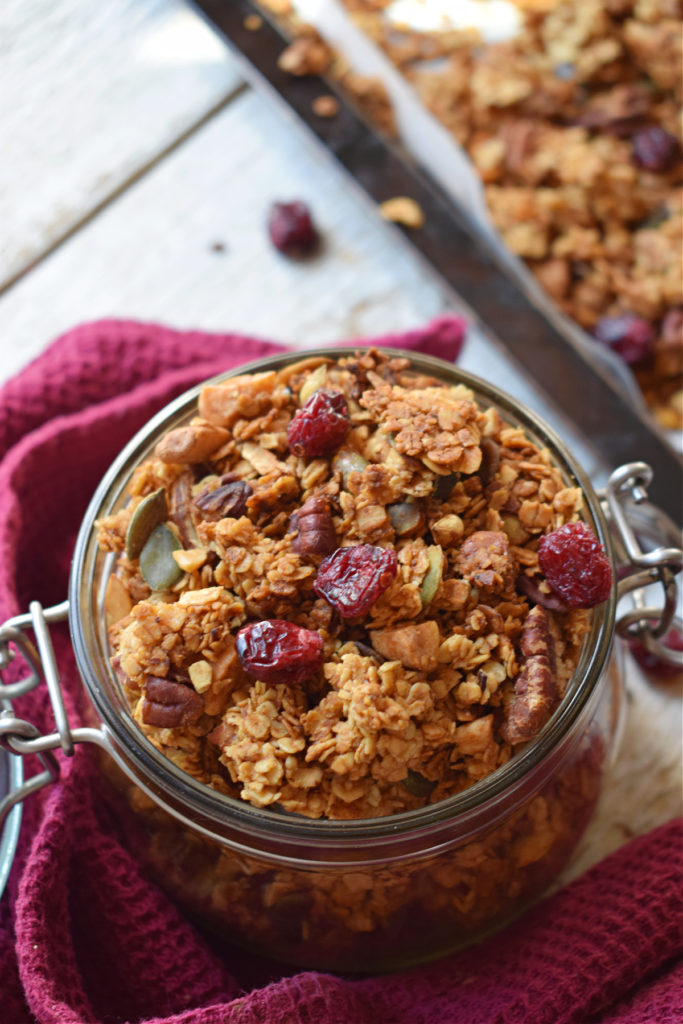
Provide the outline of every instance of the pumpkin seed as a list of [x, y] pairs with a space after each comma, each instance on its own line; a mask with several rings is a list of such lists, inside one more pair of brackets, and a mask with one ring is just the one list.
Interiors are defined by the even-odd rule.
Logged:
[[133, 513], [126, 534], [125, 547], [127, 558], [134, 559], [139, 556], [148, 539], [156, 527], [165, 522], [168, 517], [168, 508], [164, 488], [162, 487], [147, 496], [142, 500]]
[[436, 545], [428, 547], [427, 552], [429, 563], [429, 567], [422, 582], [421, 593], [421, 599], [423, 607], [427, 606], [433, 599], [436, 594], [442, 578], [444, 558], [443, 552], [440, 546]]
[[419, 524], [422, 517], [420, 506], [413, 502], [400, 502], [387, 507], [387, 511], [393, 527], [398, 536], [402, 536], [415, 529]]
[[153, 591], [161, 591], [169, 589], [182, 578], [183, 574], [173, 557], [173, 552], [183, 547], [176, 536], [164, 523], [155, 528], [147, 540], [139, 556], [140, 574]]
[[423, 798], [429, 796], [435, 787], [436, 783], [426, 778], [417, 771], [409, 770], [407, 776], [402, 780], [405, 787], [411, 795]]
[[362, 472], [368, 464], [366, 459], [356, 451], [348, 449], [338, 452], [333, 461], [333, 469], [341, 473], [343, 488], [348, 489], [349, 476], [351, 472]]

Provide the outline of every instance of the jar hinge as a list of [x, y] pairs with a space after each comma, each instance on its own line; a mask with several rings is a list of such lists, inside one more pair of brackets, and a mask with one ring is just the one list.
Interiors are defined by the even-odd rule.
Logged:
[[[43, 770], [26, 779], [0, 801], [0, 825], [13, 807], [32, 793], [55, 781], [59, 775], [59, 763], [53, 752], [60, 747], [66, 756], [72, 756], [75, 742], [93, 742], [103, 746], [103, 737], [99, 730], [90, 728], [70, 728], [66, 714], [53, 647], [49, 630], [51, 624], [65, 620], [68, 615], [68, 601], [44, 610], [38, 601], [30, 603], [29, 613], [13, 617], [0, 627], [0, 745], [10, 753], [19, 756], [37, 755]], [[28, 693], [40, 685], [43, 678], [46, 682], [55, 721], [56, 731], [43, 736], [33, 724], [16, 716], [12, 709], [11, 701]], [[3, 674], [19, 651], [30, 672], [14, 683], [4, 684]], [[26, 635], [26, 629], [33, 629], [36, 645]]]
[[[646, 463], [634, 462], [622, 466], [613, 472], [604, 491], [600, 495], [601, 503], [611, 529], [617, 559], [619, 600], [630, 594], [632, 606], [617, 615], [616, 630], [621, 637], [639, 640], [647, 651], [668, 664], [683, 668], [683, 652], [666, 647], [661, 641], [673, 624], [681, 630], [683, 622], [677, 611], [680, 599], [678, 575], [683, 567], [683, 550], [675, 544], [680, 543], [680, 531], [663, 511], [648, 501], [647, 488], [653, 477], [652, 469]], [[660, 585], [663, 593], [658, 604], [647, 603], [653, 599], [645, 592], [654, 585]], [[662, 541], [671, 542], [671, 546], [665, 546]]]

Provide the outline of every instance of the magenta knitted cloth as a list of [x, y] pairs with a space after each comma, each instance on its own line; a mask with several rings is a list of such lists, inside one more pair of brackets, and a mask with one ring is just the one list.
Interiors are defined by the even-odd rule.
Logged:
[[[289, 968], [253, 957], [199, 933], [139, 870], [105, 809], [94, 751], [80, 746], [72, 759], [63, 759], [61, 781], [26, 802], [18, 855], [0, 909], [0, 1020], [5, 1024], [124, 1024], [231, 1024], [580, 1024], [679, 1024], [683, 1019], [682, 855], [683, 821], [672, 822], [629, 844], [499, 934], [476, 947], [412, 971], [358, 980]], [[278, 350], [272, 343], [235, 336], [173, 331], [156, 326], [110, 321], [80, 327], [65, 335], [0, 391], [0, 606], [0, 620], [24, 610], [34, 597], [47, 605], [64, 599], [73, 540], [89, 499], [103, 472], [130, 436], [166, 402], [202, 378]], [[447, 317], [417, 331], [379, 341], [455, 359], [463, 340], [463, 321]], [[71, 724], [79, 724], [85, 701], [65, 628], [53, 633]], [[44, 730], [53, 728], [45, 694], [36, 692], [16, 702], [16, 710]]]

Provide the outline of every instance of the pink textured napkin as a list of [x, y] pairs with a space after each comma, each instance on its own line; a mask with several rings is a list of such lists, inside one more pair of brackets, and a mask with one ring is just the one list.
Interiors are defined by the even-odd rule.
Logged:
[[[59, 783], [26, 802], [19, 852], [0, 909], [0, 1019], [7, 1024], [124, 1024], [238, 1024], [571, 1024], [678, 1024], [683, 1018], [682, 858], [683, 821], [675, 821], [629, 844], [506, 930], [474, 948], [402, 974], [353, 980], [269, 963], [201, 935], [141, 872], [123, 844], [102, 798], [102, 785], [93, 751], [79, 746], [73, 759], [64, 759]], [[278, 350], [275, 344], [232, 335], [201, 334], [127, 322], [108, 321], [80, 327], [66, 335], [0, 391], [0, 609], [0, 621], [24, 609], [33, 597], [47, 604], [64, 599], [71, 551], [80, 519], [100, 477], [125, 442], [159, 407], [194, 383], [217, 372]], [[456, 358], [463, 341], [463, 321], [446, 317], [419, 331], [372, 341]], [[65, 629], [56, 629], [54, 640], [71, 723], [79, 723], [85, 702]], [[36, 692], [17, 702], [16, 710], [46, 731], [54, 728], [44, 694]]]

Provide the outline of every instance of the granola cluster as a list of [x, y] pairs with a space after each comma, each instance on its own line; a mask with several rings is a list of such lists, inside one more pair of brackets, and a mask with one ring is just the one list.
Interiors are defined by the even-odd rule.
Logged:
[[[484, 184], [488, 210], [506, 245], [525, 262], [559, 308], [602, 341], [611, 334], [613, 348], [630, 362], [650, 406], [663, 426], [678, 429], [683, 423], [683, 335], [681, 161], [682, 22], [680, 0], [513, 0], [522, 15], [522, 30], [511, 40], [485, 45], [474, 31], [421, 31], [399, 27], [386, 17], [387, 0], [342, 0], [359, 27], [378, 43], [414, 86], [423, 101], [468, 152]], [[625, 316], [637, 318], [635, 332], [647, 335], [647, 344], [633, 352], [629, 321], [612, 322]], [[339, 60], [328, 47], [326, 62], [317, 69], [335, 74]], [[304, 49], [306, 29], [290, 17], [290, 28], [303, 36], [295, 45]]]
[[[98, 523], [100, 547], [117, 555], [106, 598], [113, 663], [139, 728], [172, 762], [207, 785], [253, 805], [316, 818], [355, 819], [390, 815], [442, 800], [486, 777], [536, 736], [561, 701], [588, 630], [590, 611], [564, 605], [539, 569], [539, 538], [581, 517], [582, 491], [567, 484], [548, 453], [491, 407], [482, 407], [468, 388], [411, 372], [409, 361], [372, 351], [336, 360], [312, 356], [278, 370], [234, 377], [202, 389], [195, 419], [165, 435], [131, 477], [127, 507]], [[323, 456], [291, 453], [314, 441], [292, 429], [323, 395], [346, 410], [346, 426], [336, 410], [334, 450]]]

